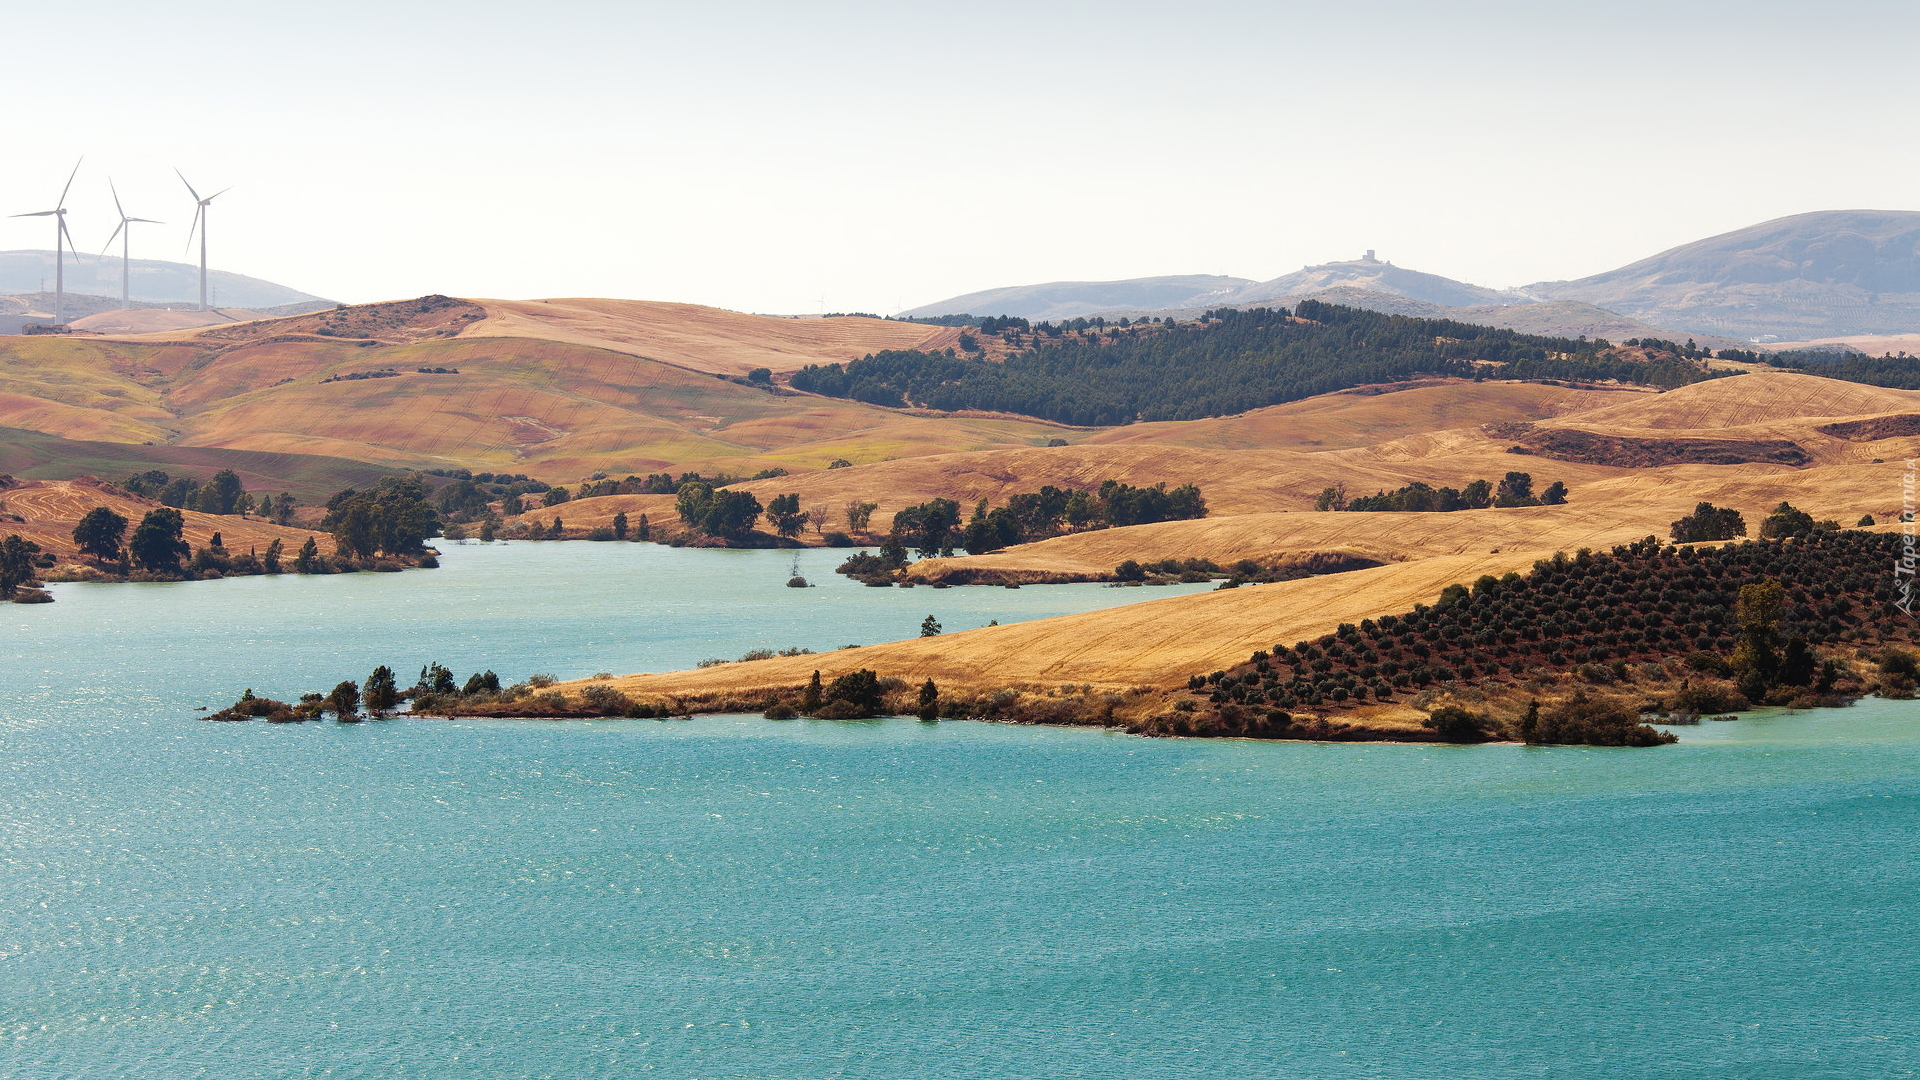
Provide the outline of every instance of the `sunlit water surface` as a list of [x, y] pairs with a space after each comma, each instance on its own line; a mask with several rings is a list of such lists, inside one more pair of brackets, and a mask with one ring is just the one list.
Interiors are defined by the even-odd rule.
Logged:
[[929, 612], [954, 630], [1168, 595], [1093, 587], [870, 591], [832, 577], [833, 553], [801, 553], [801, 571], [822, 588], [784, 589], [792, 554], [572, 544], [450, 547], [442, 571], [149, 586], [55, 586], [56, 605], [0, 608], [0, 1071], [6, 1077], [1006, 1077], [1911, 1077], [1920, 1056], [1920, 707], [1893, 702], [1684, 728], [1680, 745], [1649, 750], [1279, 744], [1134, 739], [1100, 732], [912, 722], [651, 721], [212, 725], [190, 719], [248, 686], [283, 697], [390, 663], [561, 675], [672, 668], [757, 647], [833, 647], [910, 636]]

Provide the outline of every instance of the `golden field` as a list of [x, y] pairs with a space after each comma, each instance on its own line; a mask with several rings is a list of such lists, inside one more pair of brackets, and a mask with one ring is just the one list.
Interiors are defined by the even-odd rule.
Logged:
[[[1763, 373], [1696, 385], [1660, 395], [1599, 396], [1589, 409], [1565, 412], [1539, 423], [1634, 433], [1791, 436], [1819, 462], [1804, 468], [1754, 464], [1614, 468], [1506, 453], [1506, 442], [1474, 427], [1403, 437], [1382, 444], [1309, 454], [1288, 450], [1197, 450], [1142, 442], [925, 458], [751, 485], [762, 490], [800, 489], [822, 504], [878, 487], [868, 476], [896, 477], [913, 485], [907, 503], [930, 491], [953, 498], [1091, 478], [1135, 468], [1201, 484], [1215, 512], [1206, 519], [1092, 531], [978, 556], [922, 561], [911, 574], [928, 582], [959, 569], [1000, 571], [1013, 580], [1057, 574], [1106, 575], [1119, 561], [1203, 557], [1225, 564], [1242, 558], [1271, 563], [1321, 551], [1365, 555], [1386, 565], [1339, 574], [1159, 600], [1099, 612], [812, 656], [784, 658], [615, 680], [628, 693], [656, 700], [717, 701], [798, 686], [817, 668], [825, 679], [862, 667], [912, 681], [928, 678], [962, 693], [1008, 688], [1037, 692], [1065, 683], [1086, 683], [1104, 691], [1169, 693], [1193, 674], [1243, 661], [1251, 651], [1326, 634], [1340, 623], [1404, 611], [1435, 598], [1446, 585], [1527, 567], [1557, 550], [1602, 549], [1649, 535], [1666, 537], [1668, 525], [1704, 500], [1742, 510], [1752, 531], [1780, 500], [1848, 526], [1869, 513], [1886, 529], [1901, 511], [1903, 460], [1920, 452], [1920, 435], [1852, 443], [1814, 430], [1838, 420], [1920, 413], [1920, 393], [1877, 389], [1782, 373]], [[1507, 468], [1529, 471], [1538, 487], [1561, 478], [1573, 489], [1567, 505], [1424, 514], [1313, 512], [1310, 497], [1327, 483], [1345, 482], [1355, 494], [1419, 479], [1456, 486], [1476, 477], [1499, 478]], [[565, 508], [571, 519], [598, 499]], [[1388, 715], [1368, 722], [1405, 723]]]
[[[744, 315], [685, 305], [608, 301], [467, 302], [428, 298], [285, 318], [148, 334], [0, 339], [0, 424], [74, 438], [329, 455], [397, 466], [522, 472], [553, 482], [571, 482], [601, 470], [619, 475], [665, 469], [746, 472], [824, 467], [840, 457], [859, 463], [930, 453], [1041, 445], [1072, 430], [1024, 418], [927, 416], [752, 386], [726, 378], [763, 366], [786, 373], [808, 363], [843, 361], [883, 348], [946, 347], [957, 330], [862, 318], [794, 319]], [[325, 380], [383, 370], [399, 372], [392, 378]], [[459, 374], [420, 374], [419, 368], [456, 368]]]
[[[518, 472], [569, 485], [597, 473], [790, 470], [790, 475], [742, 484], [764, 501], [790, 492], [840, 530], [848, 502], [878, 503], [866, 543], [876, 542], [897, 510], [935, 498], [996, 504], [1046, 484], [1087, 489], [1102, 482], [1199, 484], [1212, 511], [1205, 519], [1074, 534], [985, 556], [923, 561], [912, 574], [924, 582], [964, 573], [1013, 580], [1106, 576], [1124, 559], [1287, 562], [1327, 553], [1362, 556], [1384, 565], [1340, 574], [1155, 601], [1084, 615], [847, 651], [619, 680], [634, 694], [710, 701], [860, 668], [967, 689], [1070, 684], [1159, 693], [1273, 643], [1317, 636], [1344, 622], [1408, 609], [1453, 582], [1525, 567], [1558, 549], [1599, 548], [1657, 534], [1703, 499], [1742, 510], [1751, 528], [1782, 499], [1849, 526], [1864, 513], [1886, 522], [1900, 510], [1902, 461], [1920, 451], [1920, 434], [1877, 439], [1846, 422], [1920, 415], [1920, 394], [1765, 370], [1663, 392], [1453, 380], [1349, 391], [1229, 417], [1088, 431], [1018, 417], [925, 415], [746, 384], [742, 375], [760, 366], [780, 374], [885, 348], [947, 348], [958, 331], [870, 319], [782, 319], [670, 304], [590, 300], [488, 301], [422, 300], [146, 335], [0, 339], [0, 425], [108, 442], [318, 454], [386, 465]], [[1359, 496], [1421, 480], [1436, 487], [1498, 479], [1512, 469], [1571, 488], [1567, 505], [1437, 514], [1317, 513], [1311, 507], [1325, 486]], [[575, 536], [624, 514], [674, 526], [671, 495], [583, 499], [521, 516], [544, 525], [559, 516]], [[1733, 460], [1788, 449], [1801, 464], [1634, 464], [1706, 445]], [[1631, 453], [1581, 451], [1586, 460], [1562, 460], [1556, 436], [1629, 440]], [[60, 514], [22, 493], [35, 539]], [[217, 519], [231, 547], [265, 541], [230, 519]], [[188, 516], [196, 545], [213, 528]]]

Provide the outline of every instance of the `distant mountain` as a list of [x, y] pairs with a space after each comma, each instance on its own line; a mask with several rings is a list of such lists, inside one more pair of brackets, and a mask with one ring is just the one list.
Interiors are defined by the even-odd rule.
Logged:
[[1531, 302], [1529, 298], [1428, 273], [1401, 268], [1375, 259], [1370, 251], [1366, 258], [1307, 267], [1264, 283], [1250, 284], [1222, 301], [1237, 306], [1320, 294], [1329, 289], [1349, 287], [1446, 307], [1489, 306]]
[[[1235, 277], [1201, 275], [1144, 278], [1106, 282], [1060, 282], [980, 291], [901, 312], [909, 317], [957, 314], [1019, 316], [1035, 321], [1068, 319], [1099, 314], [1190, 313], [1222, 306], [1244, 307], [1311, 296], [1348, 304], [1340, 295], [1348, 291], [1362, 292], [1374, 302], [1355, 305], [1398, 313], [1432, 315], [1432, 308], [1532, 303], [1532, 298], [1399, 267], [1375, 259], [1371, 251], [1363, 259], [1312, 266], [1262, 283]], [[1417, 310], [1401, 310], [1384, 301], [1391, 296], [1413, 301]]]
[[1248, 279], [1208, 275], [1188, 275], [1141, 278], [1106, 282], [1059, 282], [994, 289], [962, 295], [899, 313], [907, 318], [959, 314], [1020, 317], [1035, 321], [1056, 321], [1112, 311], [1169, 310], [1206, 307], [1223, 302], [1223, 298], [1256, 283]]
[[1523, 290], [1534, 297], [1591, 303], [1643, 322], [1690, 332], [1754, 339], [1800, 340], [1847, 335], [1893, 333], [1920, 329], [1920, 212], [1848, 210], [1809, 213], [1778, 219], [1681, 246], [1610, 272], [1572, 281], [1538, 283]]
[[[225, 271], [209, 269], [209, 303], [220, 307], [262, 310], [288, 305], [324, 302], [324, 298], [264, 280]], [[130, 266], [131, 294], [134, 302], [156, 305], [198, 303], [198, 265], [156, 260], [132, 260]], [[0, 294], [29, 294], [53, 291], [55, 276], [55, 252], [48, 250], [0, 251]], [[121, 264], [119, 258], [84, 254], [76, 258], [69, 252], [65, 267], [65, 285], [68, 295], [85, 294], [113, 299], [115, 308], [121, 291]]]

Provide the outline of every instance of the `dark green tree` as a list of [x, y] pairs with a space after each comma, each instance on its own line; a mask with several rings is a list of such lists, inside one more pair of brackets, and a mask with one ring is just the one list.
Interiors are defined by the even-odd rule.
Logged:
[[817, 669], [812, 673], [807, 687], [803, 693], [801, 708], [801, 713], [810, 714], [815, 711], [821, 706], [823, 699], [823, 691], [820, 673]]
[[796, 536], [803, 531], [808, 521], [808, 515], [800, 509], [800, 499], [798, 495], [792, 493], [773, 497], [766, 506], [766, 514], [778, 535], [787, 538]]
[[282, 539], [276, 537], [270, 544], [262, 556], [262, 566], [267, 574], [276, 575], [283, 572], [282, 560], [284, 548]]
[[960, 522], [960, 508], [958, 503], [951, 499], [937, 498], [926, 503], [905, 508], [896, 513], [892, 525], [892, 533], [903, 543], [917, 547], [922, 558], [947, 557], [953, 554], [954, 533]]
[[187, 508], [194, 505], [199, 489], [199, 483], [188, 476], [172, 479], [155, 497], [164, 505], [175, 508]]
[[179, 510], [171, 507], [162, 507], [148, 512], [135, 529], [128, 546], [131, 556], [150, 572], [178, 572], [180, 561], [190, 554], [190, 547], [183, 538], [184, 519]]
[[942, 635], [943, 630], [942, 625], [937, 620], [934, 615], [930, 614], [922, 621], [919, 636], [924, 638]]
[[304, 542], [296, 557], [295, 564], [295, 572], [301, 574], [311, 574], [317, 572], [322, 557], [318, 550], [317, 544], [313, 536], [309, 535]]
[[158, 470], [150, 470], [131, 477], [120, 485], [125, 491], [142, 497], [157, 500], [160, 494], [172, 480], [168, 473]]
[[1554, 481], [1541, 494], [1540, 501], [1542, 505], [1564, 505], [1567, 499], [1568, 489], [1562, 481]]
[[343, 552], [363, 559], [380, 551], [393, 556], [419, 554], [426, 540], [438, 532], [439, 521], [422, 478], [417, 475], [404, 477], [386, 476], [367, 492], [346, 489], [329, 500], [327, 516], [321, 526], [332, 533]]
[[615, 514], [612, 520], [612, 531], [616, 541], [626, 540], [628, 532], [628, 519], [626, 513], [622, 511]]
[[838, 677], [827, 688], [824, 699], [828, 702], [843, 702], [859, 715], [866, 716], [877, 715], [883, 706], [883, 692], [879, 685], [877, 674], [869, 669], [861, 669], [855, 672]]
[[358, 720], [360, 703], [360, 688], [350, 679], [337, 684], [325, 699], [327, 707], [331, 709], [341, 722], [352, 722]]
[[234, 514], [244, 490], [242, 483], [235, 472], [230, 469], [222, 469], [200, 488], [194, 499], [194, 508], [204, 513], [223, 515]]
[[1792, 506], [1789, 502], [1783, 501], [1763, 521], [1758, 535], [1763, 539], [1779, 539], [1789, 537], [1807, 537], [1814, 531], [1815, 523], [1811, 515]]
[[35, 581], [34, 557], [42, 551], [38, 544], [13, 534], [0, 541], [0, 599], [11, 598], [20, 587]]
[[81, 518], [72, 531], [72, 537], [81, 552], [103, 562], [119, 560], [129, 522], [127, 518], [104, 506], [93, 508]]
[[375, 716], [384, 715], [396, 707], [400, 699], [394, 673], [389, 666], [380, 665], [373, 670], [363, 685], [362, 694], [367, 710]]
[[1741, 514], [1736, 510], [1729, 508], [1717, 508], [1708, 502], [1700, 502], [1691, 516], [1674, 521], [1670, 529], [1671, 538], [1678, 543], [1726, 540], [1747, 535], [1747, 527]]
[[919, 690], [917, 715], [920, 720], [926, 722], [937, 721], [939, 713], [939, 692], [933, 680], [929, 677]]
[[1494, 505], [1498, 507], [1513, 507], [1538, 505], [1539, 501], [1532, 495], [1532, 479], [1529, 473], [1509, 471], [1499, 484], [1495, 497]]
[[1732, 662], [1742, 693], [1758, 705], [1768, 689], [1777, 684], [1780, 676], [1780, 658], [1777, 646], [1777, 632], [1782, 616], [1785, 591], [1778, 581], [1748, 582], [1740, 587], [1736, 613], [1739, 635]]
[[762, 507], [756, 497], [745, 491], [720, 490], [715, 493], [699, 527], [711, 535], [734, 541], [743, 540], [752, 531], [762, 512]]

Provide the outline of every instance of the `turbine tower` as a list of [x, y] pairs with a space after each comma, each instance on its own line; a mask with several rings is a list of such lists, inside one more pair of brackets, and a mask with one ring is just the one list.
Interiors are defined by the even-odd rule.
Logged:
[[208, 205], [221, 194], [232, 189], [228, 188], [202, 198], [176, 167], [176, 175], [180, 177], [196, 202], [196, 209], [189, 233], [187, 248], [191, 252], [194, 230], [199, 229], [200, 242], [199, 310], [208, 310], [207, 264], [207, 215]]
[[56, 220], [56, 300], [55, 323], [64, 323], [64, 253], [70, 245], [78, 256], [77, 246], [72, 244], [72, 239], [65, 220], [66, 211], [64, 203], [80, 164], [78, 160], [53, 210], [13, 215], [13, 217], [36, 217], [53, 216]]
[[120, 222], [103, 248], [102, 255], [109, 249], [114, 238], [121, 238], [123, 245], [122, 309], [130, 308], [130, 225], [134, 223], [162, 223], [151, 219], [136, 218], [126, 215], [117, 195], [117, 190], [110, 179], [110, 185]]

